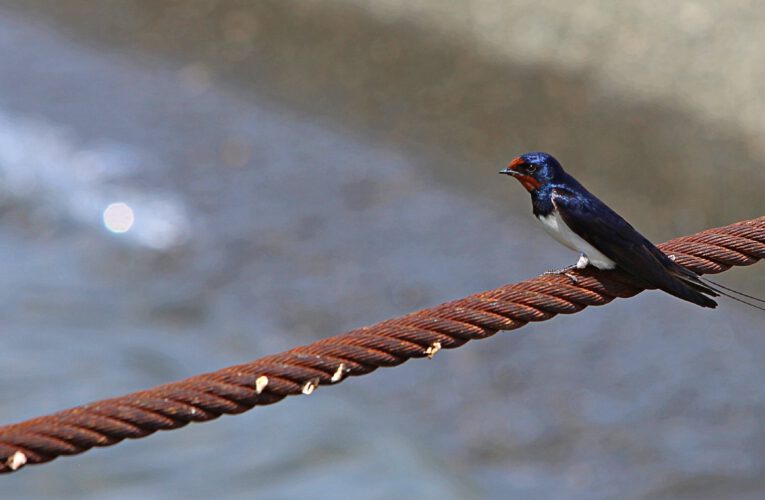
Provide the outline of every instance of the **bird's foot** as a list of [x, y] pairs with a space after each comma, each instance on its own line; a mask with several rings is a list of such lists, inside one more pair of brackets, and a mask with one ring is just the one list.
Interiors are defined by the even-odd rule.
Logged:
[[574, 275], [569, 272], [580, 268], [576, 265], [571, 265], [564, 268], [559, 269], [555, 270], [550, 270], [541, 274], [544, 275], [563, 275], [567, 277], [571, 280], [573, 284], [578, 284], [578, 279]]
[[578, 284], [578, 279], [572, 274], [568, 271], [577, 270], [581, 270], [586, 268], [589, 264], [589, 260], [587, 256], [582, 253], [576, 264], [560, 269], [548, 271], [544, 272], [543, 275], [550, 275], [552, 274], [561, 275], [561, 274], [567, 277], [571, 280], [573, 284]]

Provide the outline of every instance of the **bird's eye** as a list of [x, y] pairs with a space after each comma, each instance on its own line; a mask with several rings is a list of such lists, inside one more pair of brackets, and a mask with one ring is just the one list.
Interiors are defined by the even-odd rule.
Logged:
[[531, 164], [527, 166], [527, 172], [531, 174], [532, 174], [537, 171], [537, 166], [532, 164]]

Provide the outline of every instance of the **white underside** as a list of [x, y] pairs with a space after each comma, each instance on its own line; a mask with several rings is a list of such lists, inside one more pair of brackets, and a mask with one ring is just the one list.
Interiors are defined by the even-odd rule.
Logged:
[[555, 209], [549, 216], [538, 216], [538, 219], [542, 224], [545, 230], [556, 240], [568, 248], [580, 252], [583, 256], [577, 263], [577, 268], [582, 268], [586, 267], [588, 263], [599, 269], [612, 269], [616, 267], [615, 262], [610, 259], [570, 229], [561, 218]]

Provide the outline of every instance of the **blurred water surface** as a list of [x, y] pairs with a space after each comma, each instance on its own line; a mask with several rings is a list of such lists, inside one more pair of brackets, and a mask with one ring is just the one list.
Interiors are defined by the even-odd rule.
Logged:
[[[666, 102], [643, 102], [594, 84], [584, 72], [496, 60], [469, 43], [406, 21], [384, 21], [357, 5], [279, 2], [71, 2], [0, 2], [0, 178], [0, 315], [3, 327], [1, 421], [10, 422], [238, 363], [375, 321], [536, 274], [576, 258], [547, 239], [529, 214], [527, 194], [495, 173], [514, 154], [537, 147], [555, 151], [579, 178], [656, 240], [762, 214], [763, 161], [746, 132]], [[765, 489], [763, 454], [762, 315], [729, 302], [710, 312], [652, 292], [636, 298], [534, 326], [389, 370], [246, 414], [62, 460], [1, 479], [7, 496], [80, 498], [253, 497], [260, 498], [454, 498], [668, 496], [759, 496]], [[765, 293], [765, 272], [756, 267], [727, 274], [721, 281], [755, 292]]]

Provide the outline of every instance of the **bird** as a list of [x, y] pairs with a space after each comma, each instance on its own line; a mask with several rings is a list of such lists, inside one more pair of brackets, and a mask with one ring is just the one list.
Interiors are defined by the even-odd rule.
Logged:
[[549, 234], [561, 244], [580, 253], [579, 259], [575, 265], [547, 273], [562, 273], [577, 281], [568, 271], [592, 266], [601, 270], [619, 269], [629, 275], [644, 288], [655, 288], [702, 307], [714, 308], [719, 304], [711, 298], [724, 295], [757, 308], [762, 308], [725, 293], [721, 288], [759, 301], [763, 300], [742, 293], [702, 278], [696, 273], [682, 266], [660, 250], [629, 223], [564, 170], [559, 161], [547, 152], [531, 152], [516, 157], [499, 173], [514, 177], [530, 193], [534, 215]]

